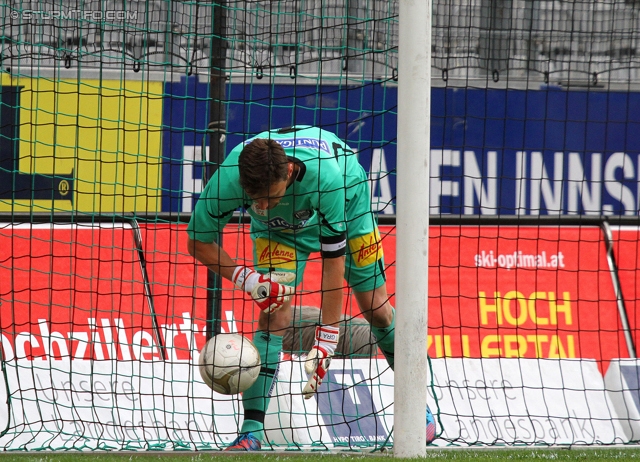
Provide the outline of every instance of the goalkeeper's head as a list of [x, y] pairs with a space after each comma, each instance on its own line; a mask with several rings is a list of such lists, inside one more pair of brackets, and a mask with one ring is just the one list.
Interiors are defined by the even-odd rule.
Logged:
[[281, 145], [274, 140], [258, 138], [247, 144], [243, 149], [239, 157], [239, 169], [240, 185], [244, 190], [255, 202], [260, 209], [270, 209], [276, 206], [284, 195], [294, 170], [294, 164], [290, 161]]

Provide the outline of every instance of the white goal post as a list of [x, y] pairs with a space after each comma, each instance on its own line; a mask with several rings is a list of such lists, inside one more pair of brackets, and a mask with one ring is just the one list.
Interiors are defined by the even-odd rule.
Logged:
[[394, 456], [402, 458], [425, 456], [426, 443], [425, 422], [428, 365], [427, 354], [428, 251], [429, 215], [429, 156], [431, 65], [431, 0], [399, 0], [398, 122], [397, 141], [397, 254], [396, 321], [395, 350], [399, 353], [395, 357], [394, 420]]

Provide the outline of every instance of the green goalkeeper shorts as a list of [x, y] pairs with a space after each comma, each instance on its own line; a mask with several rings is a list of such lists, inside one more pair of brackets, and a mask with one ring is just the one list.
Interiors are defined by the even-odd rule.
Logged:
[[[364, 292], [374, 290], [385, 283], [384, 260], [381, 239], [375, 218], [368, 205], [350, 203], [347, 212], [347, 248], [345, 266], [345, 279], [354, 292]], [[310, 254], [320, 251], [319, 226], [312, 226], [307, 230], [299, 230], [294, 233], [275, 231], [252, 230], [254, 265], [259, 272], [267, 272], [273, 269], [280, 271], [292, 272], [296, 273], [295, 286], [300, 285]], [[371, 196], [364, 195], [365, 200]]]

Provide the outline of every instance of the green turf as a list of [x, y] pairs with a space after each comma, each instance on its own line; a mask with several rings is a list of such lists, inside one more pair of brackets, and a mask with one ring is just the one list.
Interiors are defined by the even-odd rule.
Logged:
[[[158, 453], [95, 453], [87, 454], [74, 452], [60, 453], [29, 452], [31, 453], [0, 453], [0, 462], [121, 462], [130, 461], [149, 462], [153, 461], [206, 462], [217, 460], [228, 462], [273, 462], [285, 460], [293, 462], [316, 462], [320, 459], [324, 462], [348, 462], [352, 460], [362, 461], [367, 458], [371, 460], [387, 459], [391, 462], [397, 459], [391, 454], [318, 453], [293, 454], [289, 453], [253, 453], [249, 454], [168, 452]], [[428, 449], [425, 459], [403, 459], [419, 461], [432, 460], [448, 460], [481, 462], [486, 461], [599, 461], [612, 460], [617, 461], [640, 460], [640, 448], [636, 446], [625, 448], [595, 448], [549, 449], [506, 449], [494, 448], [472, 449]]]

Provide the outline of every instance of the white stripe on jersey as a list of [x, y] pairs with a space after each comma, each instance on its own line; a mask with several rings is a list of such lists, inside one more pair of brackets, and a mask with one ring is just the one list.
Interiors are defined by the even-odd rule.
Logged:
[[346, 247], [346, 239], [342, 241], [337, 243], [323, 243], [321, 244], [321, 248], [322, 252], [326, 252], [330, 253], [332, 252], [336, 252]]

